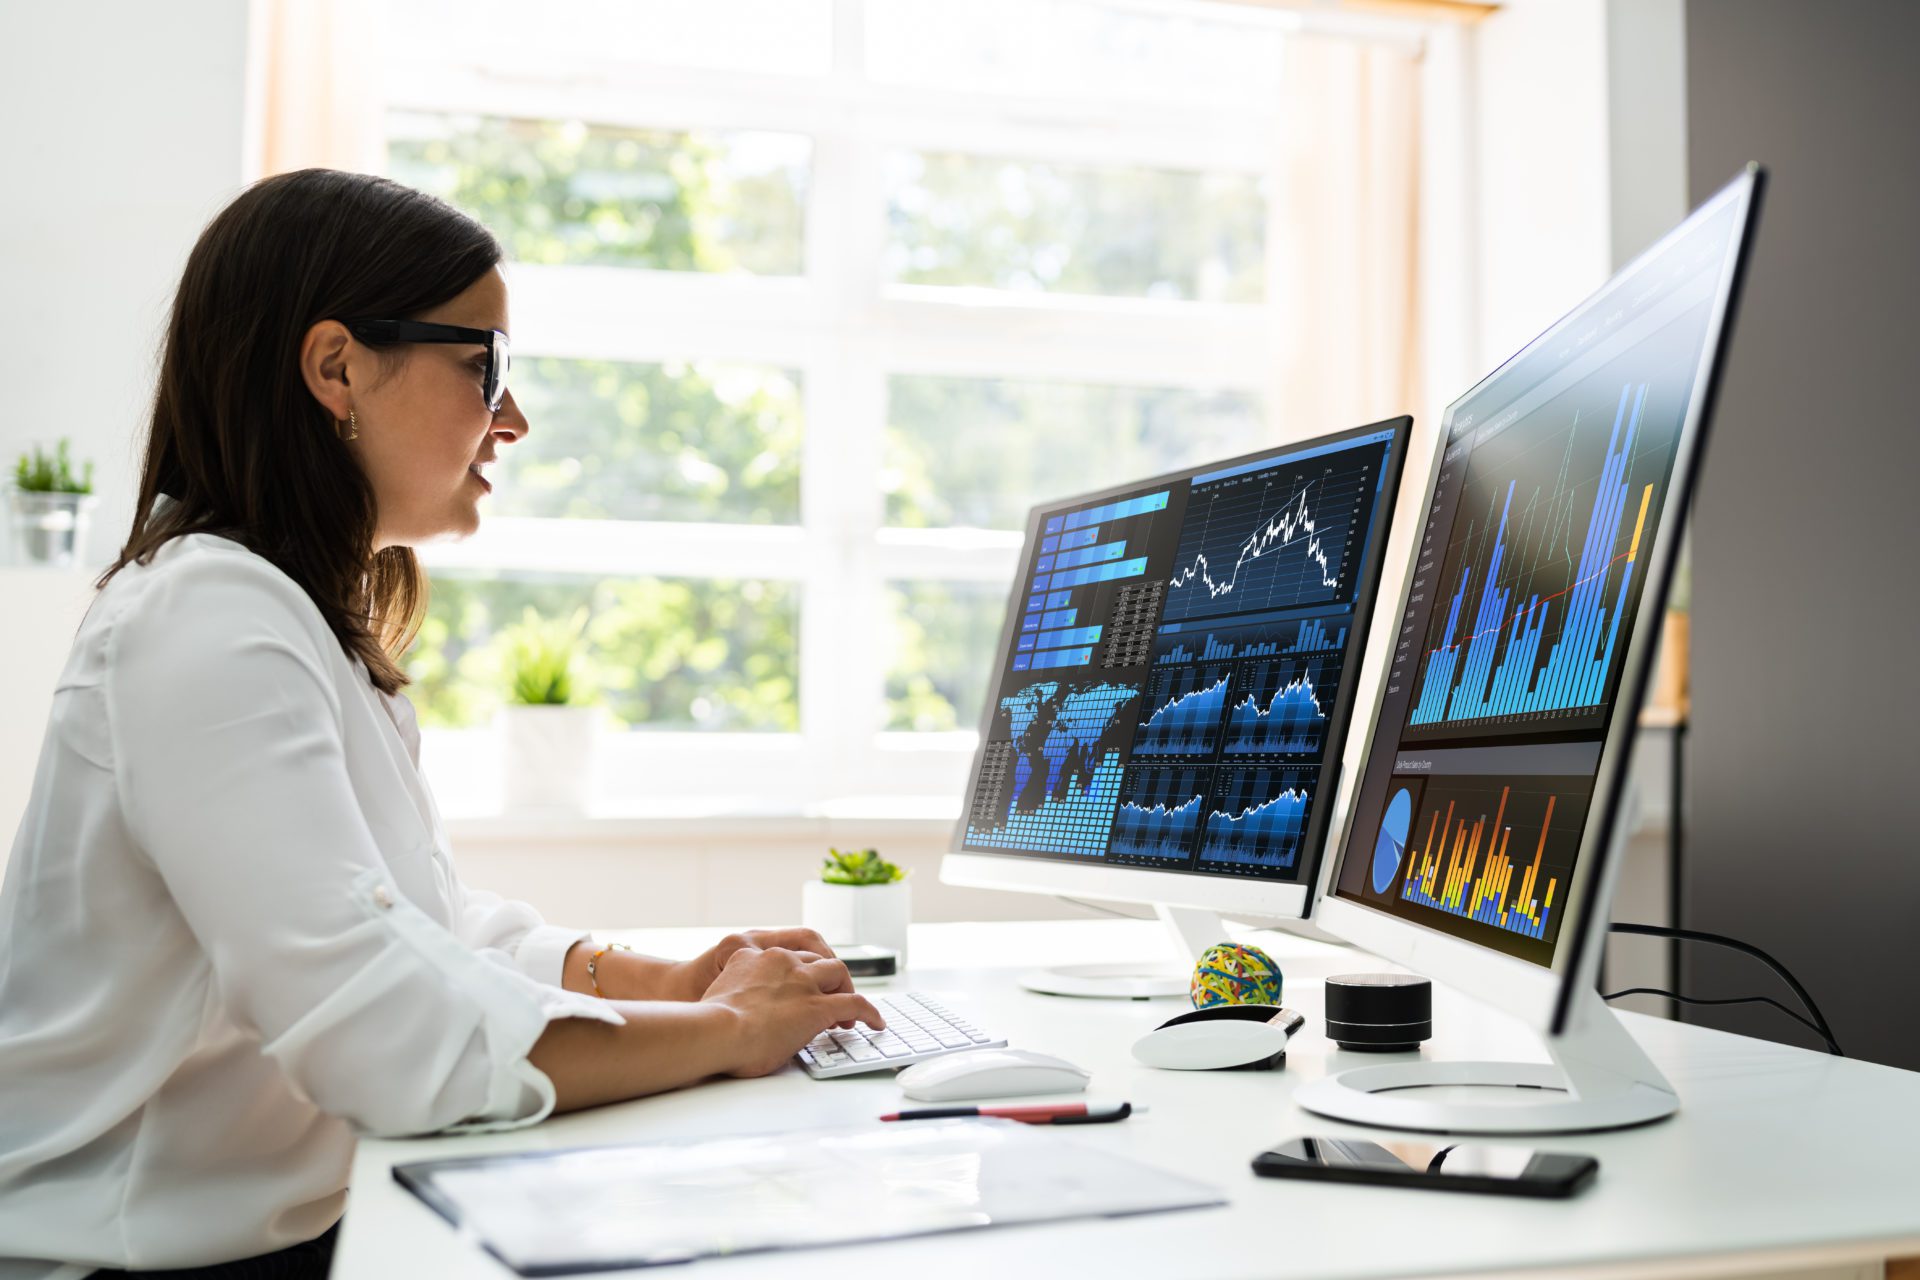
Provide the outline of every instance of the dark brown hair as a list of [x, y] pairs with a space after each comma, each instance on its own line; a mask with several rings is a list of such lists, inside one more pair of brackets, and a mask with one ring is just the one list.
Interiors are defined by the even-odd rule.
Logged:
[[[101, 588], [128, 563], [146, 564], [169, 539], [200, 531], [232, 538], [273, 563], [307, 591], [348, 655], [361, 659], [377, 687], [390, 694], [409, 682], [398, 662], [424, 619], [428, 582], [410, 547], [374, 548], [376, 509], [372, 487], [337, 435], [333, 422], [305, 385], [298, 365], [301, 342], [310, 326], [324, 319], [411, 318], [460, 294], [501, 261], [501, 246], [486, 228], [433, 197], [380, 177], [311, 168], [264, 179], [233, 200], [203, 231], [188, 259], [167, 326], [140, 487], [130, 534], [117, 559], [94, 585]], [[156, 514], [155, 499], [164, 491], [178, 502]]]

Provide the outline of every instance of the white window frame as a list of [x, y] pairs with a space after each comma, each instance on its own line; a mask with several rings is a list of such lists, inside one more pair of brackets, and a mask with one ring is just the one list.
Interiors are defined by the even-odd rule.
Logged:
[[[939, 810], [955, 810], [978, 734], [883, 732], [885, 581], [902, 579], [1012, 583], [1022, 535], [1001, 530], [886, 528], [879, 485], [888, 377], [921, 374], [1271, 394], [1286, 330], [1276, 252], [1268, 251], [1266, 303], [1172, 302], [895, 285], [882, 281], [885, 155], [900, 147], [1055, 161], [1265, 174], [1275, 183], [1278, 116], [1147, 103], [1036, 100], [874, 83], [864, 76], [863, 0], [833, 0], [832, 67], [825, 75], [776, 76], [625, 63], [553, 70], [451, 66], [397, 52], [388, 67], [387, 105], [394, 110], [532, 118], [572, 118], [651, 129], [802, 133], [811, 139], [802, 276], [774, 278], [583, 266], [510, 265], [515, 356], [746, 362], [799, 370], [805, 423], [798, 526], [489, 518], [470, 540], [420, 548], [428, 569], [521, 569], [604, 575], [772, 579], [800, 585], [798, 734], [643, 731], [602, 737], [601, 807], [610, 814], [655, 812], [725, 800], [730, 808], [795, 812], [883, 797], [895, 805], [919, 796]], [[428, 765], [449, 812], [485, 812], [496, 745], [491, 730], [429, 730]], [[1453, 33], [1418, 22], [1252, 9], [1236, 18], [1418, 45]], [[1271, 187], [1268, 246], [1287, 234]], [[1183, 5], [1133, 3], [1130, 7], [1182, 12]]]

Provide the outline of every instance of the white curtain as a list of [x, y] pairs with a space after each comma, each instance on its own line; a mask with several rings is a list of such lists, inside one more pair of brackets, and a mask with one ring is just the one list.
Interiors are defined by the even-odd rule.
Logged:
[[380, 172], [385, 162], [382, 78], [383, 44], [378, 6], [370, 0], [251, 0], [249, 15], [249, 86], [248, 173], [253, 178], [314, 166], [366, 172]]
[[1275, 423], [1286, 436], [1308, 435], [1424, 409], [1420, 379], [1419, 214], [1420, 64], [1416, 49], [1301, 34], [1287, 41], [1286, 98], [1276, 224], [1285, 329], [1279, 336], [1272, 400]]

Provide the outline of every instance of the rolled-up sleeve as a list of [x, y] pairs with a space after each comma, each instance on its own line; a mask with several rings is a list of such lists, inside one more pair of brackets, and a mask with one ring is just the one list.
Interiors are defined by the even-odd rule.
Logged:
[[371, 1133], [389, 1135], [530, 1124], [551, 1112], [554, 1087], [526, 1056], [555, 1016], [622, 1021], [607, 1004], [558, 989], [527, 970], [547, 941], [512, 965], [476, 948], [414, 906], [396, 888], [354, 794], [345, 761], [340, 694], [328, 673], [329, 633], [299, 586], [261, 560], [239, 554], [194, 556], [154, 583], [111, 624], [104, 686], [120, 803], [131, 835], [153, 863], [212, 965], [221, 996], [234, 1018], [258, 1032], [264, 1050], [317, 1106]]
[[547, 924], [530, 904], [462, 884], [456, 879], [456, 892], [459, 898], [458, 925], [461, 939], [473, 948], [497, 952], [508, 959], [518, 971], [540, 983], [561, 988], [566, 955], [575, 943], [593, 939], [589, 931]]

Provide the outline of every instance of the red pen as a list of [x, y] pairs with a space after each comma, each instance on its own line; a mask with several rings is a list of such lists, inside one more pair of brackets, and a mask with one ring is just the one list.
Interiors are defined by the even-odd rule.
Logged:
[[990, 1106], [966, 1106], [919, 1109], [887, 1114], [880, 1117], [881, 1121], [894, 1121], [962, 1117], [999, 1117], [1030, 1124], [1093, 1124], [1119, 1121], [1145, 1108], [1136, 1108], [1127, 1101], [1113, 1104], [1090, 1104], [1084, 1103], [994, 1107]]

